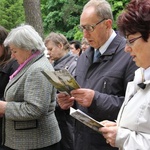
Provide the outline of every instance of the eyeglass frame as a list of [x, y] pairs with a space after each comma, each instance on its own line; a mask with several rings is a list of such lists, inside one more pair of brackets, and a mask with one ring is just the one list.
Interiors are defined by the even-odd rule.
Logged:
[[[103, 19], [99, 21], [99, 22], [94, 25], [87, 25], [83, 26], [79, 25], [78, 27], [81, 32], [83, 32], [84, 29], [89, 32], [93, 32], [96, 26], [101, 23], [105, 20], [106, 20], [104, 17]], [[87, 29], [88, 26], [89, 29]], [[91, 28], [91, 29], [90, 30], [90, 28]]]
[[132, 46], [132, 42], [133, 43], [137, 40], [141, 38], [142, 38], [142, 34], [141, 36], [131, 39], [130, 40], [126, 39], [126, 43], [128, 46]]

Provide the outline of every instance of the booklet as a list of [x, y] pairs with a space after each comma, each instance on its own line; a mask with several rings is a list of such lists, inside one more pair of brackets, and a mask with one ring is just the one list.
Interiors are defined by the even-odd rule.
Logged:
[[78, 108], [77, 110], [71, 107], [70, 108], [70, 115], [87, 126], [96, 131], [100, 133], [99, 129], [100, 127], [104, 127], [104, 125], [92, 118], [80, 110]]
[[62, 70], [54, 71], [45, 70], [40, 72], [44, 73], [43, 74], [56, 89], [60, 92], [62, 92], [70, 95], [70, 93], [72, 90], [80, 88], [80, 87], [72, 75], [65, 69]]

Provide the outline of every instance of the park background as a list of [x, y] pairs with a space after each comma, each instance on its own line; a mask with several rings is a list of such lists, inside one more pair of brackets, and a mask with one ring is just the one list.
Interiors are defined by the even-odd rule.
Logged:
[[[69, 40], [81, 40], [83, 34], [79, 31], [78, 26], [80, 22], [80, 17], [83, 7], [89, 0], [0, 0], [0, 25], [4, 26], [6, 29], [10, 30], [15, 27], [25, 23], [32, 25], [39, 33], [44, 39], [51, 31], [56, 32], [58, 32], [64, 34], [67, 38]], [[114, 18], [113, 29], [117, 30], [116, 24], [116, 20], [119, 14], [130, 0], [109, 0], [107, 1], [111, 4]]]

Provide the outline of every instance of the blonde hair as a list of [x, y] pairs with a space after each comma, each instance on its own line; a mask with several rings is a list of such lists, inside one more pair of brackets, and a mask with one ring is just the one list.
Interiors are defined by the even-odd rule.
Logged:
[[68, 41], [64, 35], [60, 33], [51, 32], [45, 39], [44, 41], [45, 45], [50, 41], [51, 41], [57, 46], [60, 44], [62, 44], [64, 48], [64, 50], [65, 50], [69, 51], [70, 47], [70, 45]]

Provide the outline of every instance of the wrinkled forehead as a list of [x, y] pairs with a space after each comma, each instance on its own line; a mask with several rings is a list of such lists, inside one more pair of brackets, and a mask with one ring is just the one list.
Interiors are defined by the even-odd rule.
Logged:
[[84, 9], [80, 17], [80, 24], [84, 23], [82, 22], [87, 23], [92, 23], [97, 21], [100, 20], [100, 16], [99, 18], [98, 15], [96, 13], [94, 8], [93, 7], [89, 7], [85, 9]]

